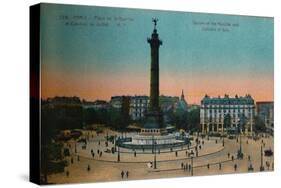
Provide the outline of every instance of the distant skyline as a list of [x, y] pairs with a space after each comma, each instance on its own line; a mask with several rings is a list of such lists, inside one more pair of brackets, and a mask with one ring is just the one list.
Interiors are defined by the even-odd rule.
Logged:
[[[58, 96], [76, 96], [88, 100], [109, 100], [111, 96], [120, 95], [149, 95], [150, 47], [146, 40], [151, 35], [153, 28], [152, 17], [157, 17], [159, 21], [157, 27], [158, 32], [163, 44], [160, 48], [160, 95], [180, 96], [183, 88], [186, 100], [189, 104], [198, 103], [207, 94], [214, 97], [229, 94], [230, 96], [251, 94], [256, 101], [274, 101], [274, 66], [273, 43], [273, 18], [237, 16], [181, 12], [132, 9], [122, 9], [82, 6], [50, 5], [45, 4], [42, 10], [41, 25], [41, 39], [42, 71], [41, 75], [42, 87], [41, 93], [43, 98]], [[194, 23], [207, 23], [205, 22], [240, 24], [234, 27], [223, 26], [229, 28], [229, 32], [213, 31], [202, 31], [203, 26]], [[100, 24], [99, 26], [72, 25], [66, 25], [66, 17], [75, 23]], [[77, 20], [79, 16], [86, 19]], [[101, 20], [111, 18], [111, 20]]]

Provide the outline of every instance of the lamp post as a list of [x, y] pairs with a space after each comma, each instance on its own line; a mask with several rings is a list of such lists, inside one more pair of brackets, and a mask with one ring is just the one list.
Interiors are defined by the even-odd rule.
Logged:
[[242, 145], [241, 130], [241, 123], [243, 123], [243, 122], [239, 117], [238, 122], [238, 126], [239, 124], [238, 129], [237, 133], [238, 131], [239, 133], [240, 141], [239, 146], [240, 144], [239, 149], [237, 155], [238, 160], [239, 159], [243, 159]]
[[193, 176], [193, 155], [191, 158], [191, 176]]
[[154, 135], [152, 138], [153, 147], [154, 157], [154, 169], [157, 169], [156, 160], [156, 143], [154, 139]]
[[261, 143], [261, 162], [260, 171], [264, 171], [263, 160], [263, 147]]
[[117, 158], [117, 162], [120, 162], [120, 149], [118, 145], [118, 153]]
[[224, 123], [222, 126], [222, 136], [221, 134], [222, 140], [222, 145], [224, 148]]
[[116, 140], [117, 135], [115, 135], [114, 138], [114, 152], [116, 152], [116, 144], [117, 138]]

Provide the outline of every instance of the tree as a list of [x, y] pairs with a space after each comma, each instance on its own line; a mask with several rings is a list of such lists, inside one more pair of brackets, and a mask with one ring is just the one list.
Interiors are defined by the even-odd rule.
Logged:
[[226, 114], [224, 117], [224, 128], [227, 128], [225, 129], [230, 128], [231, 124], [231, 118], [230, 114]]
[[187, 118], [188, 124], [188, 125], [187, 129], [193, 131], [200, 131], [200, 109], [198, 108], [199, 109], [190, 110], [192, 111], [188, 112]]
[[256, 133], [263, 132], [267, 131], [266, 130], [266, 127], [264, 122], [259, 116], [255, 116], [254, 119], [254, 124], [253, 128]]
[[58, 113], [58, 109], [51, 107], [47, 105], [43, 105], [41, 109], [41, 132], [44, 134], [41, 134], [41, 172], [44, 178], [41, 181], [41, 183], [46, 184], [48, 183], [47, 176], [48, 174], [58, 172], [62, 172], [67, 164], [67, 163], [64, 159], [63, 161], [62, 149], [63, 147], [61, 143], [57, 143], [53, 141], [61, 129], [60, 124], [60, 120], [59, 116], [62, 114]]

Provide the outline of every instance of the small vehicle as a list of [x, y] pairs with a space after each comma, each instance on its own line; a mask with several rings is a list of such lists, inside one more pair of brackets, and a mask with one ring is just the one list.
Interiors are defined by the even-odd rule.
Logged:
[[83, 145], [82, 148], [84, 151], [86, 149], [86, 145]]
[[265, 157], [266, 156], [272, 156], [273, 155], [273, 151], [270, 149], [266, 150], [264, 152]]
[[231, 135], [230, 136], [229, 134], [228, 139], [235, 139], [235, 136]]
[[111, 153], [111, 150], [109, 149], [104, 150], [105, 153]]
[[254, 169], [251, 163], [249, 167], [248, 166], [248, 171], [253, 171]]

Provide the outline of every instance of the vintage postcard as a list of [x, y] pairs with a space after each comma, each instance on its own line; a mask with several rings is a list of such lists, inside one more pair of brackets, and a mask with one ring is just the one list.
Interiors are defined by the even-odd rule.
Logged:
[[119, 181], [160, 178], [183, 177], [255, 172], [274, 170], [274, 53], [274, 18], [264, 17], [135, 9], [53, 4], [44, 4], [33, 5], [30, 10], [31, 78], [30, 98], [31, 106], [31, 181], [41, 184], [50, 184]]

